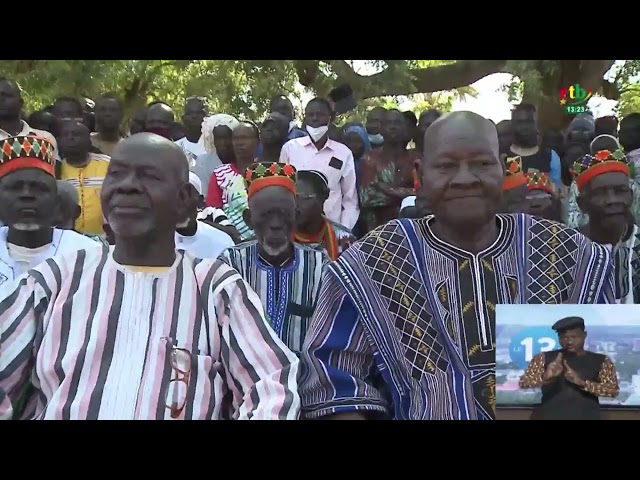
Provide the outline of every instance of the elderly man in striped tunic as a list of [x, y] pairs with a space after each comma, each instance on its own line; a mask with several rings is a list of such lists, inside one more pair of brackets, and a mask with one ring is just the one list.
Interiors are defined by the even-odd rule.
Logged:
[[296, 384], [298, 361], [268, 325], [258, 296], [237, 272], [218, 260], [199, 260], [175, 248], [174, 237], [177, 223], [183, 219], [192, 200], [193, 190], [188, 183], [188, 164], [184, 154], [176, 144], [151, 133], [140, 133], [125, 140], [115, 147], [102, 190], [102, 209], [116, 238], [115, 247], [80, 251], [54, 258], [21, 276], [0, 300], [0, 418], [51, 419], [297, 419], [300, 405]]
[[292, 242], [296, 221], [296, 169], [289, 164], [263, 162], [251, 165], [246, 171], [245, 177], [247, 185], [249, 206], [246, 217], [249, 226], [256, 234], [255, 240], [242, 243], [223, 252], [221, 258], [239, 272], [260, 297], [272, 327], [289, 348], [296, 354], [300, 354], [309, 323], [316, 305], [323, 265], [328, 261], [327, 256], [321, 251]]

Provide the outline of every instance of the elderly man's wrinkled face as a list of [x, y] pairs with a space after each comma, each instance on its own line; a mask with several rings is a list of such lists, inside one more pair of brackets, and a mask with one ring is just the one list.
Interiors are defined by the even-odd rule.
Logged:
[[58, 205], [57, 184], [54, 177], [38, 169], [20, 169], [0, 178], [0, 217], [7, 224], [19, 230], [30, 231], [51, 227], [59, 215], [56, 210]]
[[[103, 214], [116, 237], [130, 238], [145, 237], [160, 231], [175, 231], [177, 225], [189, 215], [192, 201], [191, 192], [193, 187], [181, 177], [179, 168], [187, 164], [184, 154], [165, 147], [157, 142], [145, 146], [135, 142], [137, 136], [121, 142], [114, 150], [103, 185], [101, 195], [101, 201]], [[175, 157], [181, 154], [180, 159]]]
[[629, 181], [629, 177], [623, 173], [617, 172], [612, 172], [595, 176], [585, 187], [578, 197], [578, 202], [581, 209], [589, 215], [590, 222], [594, 222], [605, 228], [618, 229], [623, 228], [632, 218], [631, 207], [633, 196]]
[[249, 222], [261, 247], [268, 256], [275, 257], [281, 255], [289, 249], [292, 239], [296, 224], [296, 204], [294, 195], [287, 189], [277, 186], [270, 186], [259, 191], [252, 196], [249, 201]]
[[428, 133], [425, 138], [424, 158], [421, 163], [423, 175], [423, 188], [427, 203], [438, 220], [465, 229], [478, 225], [483, 225], [502, 209], [502, 189], [504, 178], [504, 168], [499, 159], [497, 134], [492, 124], [479, 129], [477, 125], [464, 119], [446, 120], [438, 124], [437, 134]]

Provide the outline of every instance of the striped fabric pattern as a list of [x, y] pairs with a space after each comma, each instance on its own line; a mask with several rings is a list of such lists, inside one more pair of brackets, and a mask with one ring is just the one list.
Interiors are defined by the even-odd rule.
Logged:
[[271, 325], [290, 350], [299, 355], [311, 318], [315, 309], [321, 281], [323, 267], [329, 259], [323, 252], [304, 246], [294, 244], [295, 258], [293, 262], [282, 268], [274, 268], [264, 263], [258, 256], [258, 244], [256, 240], [242, 243], [223, 252], [220, 259], [233, 267], [256, 292], [261, 300]]
[[233, 226], [233, 224], [227, 217], [225, 213], [222, 209], [214, 207], [207, 207], [202, 210], [198, 212], [197, 217], [198, 220], [208, 221], [212, 223], [216, 223], [222, 226]]
[[298, 360], [275, 335], [266, 322], [260, 300], [236, 272], [218, 260], [196, 260], [179, 250], [172, 267], [164, 274], [136, 273], [116, 263], [107, 248], [51, 258], [19, 278], [0, 300], [0, 418], [10, 418], [19, 414], [12, 407], [30, 383], [35, 388], [21, 419], [171, 419], [171, 412], [167, 405], [171, 380], [177, 377], [170, 360], [174, 348], [186, 349], [191, 357], [190, 378], [180, 401], [187, 403], [178, 419], [297, 419], [300, 405], [297, 389]]
[[242, 239], [247, 239], [253, 237], [253, 232], [245, 223], [243, 217], [243, 213], [248, 207], [248, 200], [246, 188], [243, 175], [237, 172], [231, 164], [224, 164], [214, 170], [213, 175], [222, 193], [223, 209], [229, 219], [237, 229]]

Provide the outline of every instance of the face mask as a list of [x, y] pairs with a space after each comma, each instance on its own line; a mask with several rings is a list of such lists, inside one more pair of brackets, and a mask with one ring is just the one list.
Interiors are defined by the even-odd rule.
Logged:
[[382, 135], [383, 134], [379, 134], [373, 135], [370, 134], [368, 135], [370, 143], [375, 146], [381, 145], [384, 143], [384, 139]]
[[291, 132], [296, 126], [296, 122], [294, 121], [292, 121], [289, 123], [288, 132]]
[[306, 126], [307, 131], [314, 142], [316, 142], [322, 138], [323, 136], [327, 134], [328, 130], [328, 125], [317, 127]]
[[176, 225], [176, 229], [181, 229], [186, 228], [188, 227], [190, 223], [190, 219], [187, 219], [182, 222], [181, 222]]

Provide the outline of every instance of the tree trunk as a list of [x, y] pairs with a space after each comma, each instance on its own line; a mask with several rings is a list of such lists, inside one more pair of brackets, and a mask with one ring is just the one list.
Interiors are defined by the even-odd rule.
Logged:
[[522, 102], [533, 103], [537, 106], [539, 125], [542, 131], [549, 130], [557, 130], [564, 131], [569, 125], [575, 116], [564, 113], [564, 106], [560, 104], [560, 91], [578, 83], [582, 89], [591, 90], [594, 94], [602, 89], [604, 74], [613, 66], [614, 60], [595, 60], [591, 61], [573, 60], [560, 60], [555, 70], [551, 74], [540, 71], [541, 79], [540, 92], [534, 92], [527, 88], [526, 83]]

